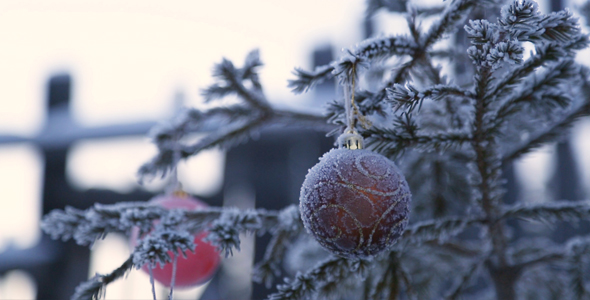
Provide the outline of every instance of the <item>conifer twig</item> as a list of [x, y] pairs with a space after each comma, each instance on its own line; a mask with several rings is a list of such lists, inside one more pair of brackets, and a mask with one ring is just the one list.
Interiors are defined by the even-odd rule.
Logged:
[[110, 273], [105, 275], [101, 275], [97, 274], [89, 280], [80, 284], [76, 289], [74, 294], [71, 298], [71, 300], [92, 300], [99, 299], [101, 294], [103, 293], [106, 286], [107, 285], [122, 277], [134, 267], [132, 255], [121, 265]]
[[562, 200], [548, 203], [532, 204], [520, 204], [507, 208], [499, 215], [499, 219], [518, 218], [528, 220], [536, 220], [546, 222], [569, 221], [573, 221], [573, 222], [590, 218], [590, 202], [586, 201], [574, 201], [576, 202]]
[[475, 260], [466, 271], [462, 275], [459, 279], [454, 285], [447, 293], [444, 299], [451, 300], [456, 300], [467, 286], [470, 284], [474, 277], [478, 275], [480, 269], [484, 263], [486, 259], [484, 256]]
[[325, 260], [309, 271], [304, 274], [298, 273], [292, 281], [287, 281], [285, 284], [277, 286], [278, 292], [273, 294], [268, 297], [269, 300], [291, 300], [304, 299], [311, 294], [319, 287], [318, 283], [323, 282], [338, 281], [345, 277], [348, 264], [346, 259], [341, 257], [332, 257], [326, 260]]
[[507, 162], [512, 161], [540, 147], [563, 137], [563, 132], [572, 126], [574, 122], [583, 117], [590, 115], [590, 98], [585, 101], [583, 105], [571, 112], [565, 117], [561, 121], [557, 122], [548, 128], [514, 149], [511, 149], [503, 155], [503, 162]]

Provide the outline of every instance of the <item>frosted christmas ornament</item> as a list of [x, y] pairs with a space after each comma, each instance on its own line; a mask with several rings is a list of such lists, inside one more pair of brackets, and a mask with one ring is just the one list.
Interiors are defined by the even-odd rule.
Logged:
[[406, 180], [396, 165], [390, 160], [371, 151], [363, 149], [363, 138], [353, 131], [342, 135], [339, 139], [339, 149], [333, 149], [322, 156], [319, 163], [310, 169], [301, 188], [300, 199], [300, 209], [303, 223], [308, 232], [324, 247], [333, 253], [348, 258], [358, 258], [372, 256], [384, 250], [395, 243], [400, 237], [408, 222], [411, 194]]
[[[190, 288], [202, 284], [212, 277], [220, 262], [220, 256], [217, 248], [209, 243], [201, 240], [207, 236], [207, 232], [201, 232], [194, 235], [194, 242], [196, 246], [194, 253], [189, 251], [186, 252], [186, 258], [181, 255], [177, 258], [177, 266], [175, 280], [175, 287], [180, 288]], [[158, 196], [149, 201], [168, 209], [181, 208], [191, 210], [198, 210], [208, 207], [205, 203], [196, 199], [181, 191], [177, 191], [171, 194]], [[154, 279], [167, 287], [171, 285], [173, 269], [173, 263], [167, 263], [162, 269], [159, 263], [152, 270]], [[134, 247], [137, 243], [139, 229], [134, 229], [131, 238], [131, 243]], [[146, 263], [141, 269], [149, 275], [149, 269]], [[173, 258], [175, 256], [173, 252], [169, 250], [168, 254]]]

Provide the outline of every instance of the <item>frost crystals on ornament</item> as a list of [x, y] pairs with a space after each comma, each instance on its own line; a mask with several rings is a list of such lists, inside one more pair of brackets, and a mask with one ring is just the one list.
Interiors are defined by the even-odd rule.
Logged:
[[372, 256], [390, 247], [399, 239], [408, 222], [411, 194], [404, 176], [393, 162], [383, 156], [368, 150], [359, 149], [355, 150], [341, 148], [332, 150], [320, 157], [320, 162], [310, 169], [301, 188], [300, 199], [301, 216], [306, 229], [321, 245], [335, 254], [349, 258], [358, 258]]

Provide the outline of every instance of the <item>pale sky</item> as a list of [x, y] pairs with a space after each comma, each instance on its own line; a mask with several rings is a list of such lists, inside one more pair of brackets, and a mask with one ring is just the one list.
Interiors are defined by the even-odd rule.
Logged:
[[184, 92], [190, 105], [200, 102], [199, 90], [211, 81], [210, 72], [214, 63], [225, 57], [234, 60], [239, 65], [250, 50], [259, 48], [265, 65], [260, 74], [268, 95], [273, 101], [296, 101], [285, 85], [295, 66], [310, 68], [310, 53], [317, 45], [332, 43], [340, 48], [354, 43], [361, 38], [360, 25], [364, 1], [354, 0], [292, 1], [256, 0], [252, 1], [203, 1], [175, 0], [171, 1], [137, 0], [122, 1], [109, 0], [91, 1], [69, 0], [23, 1], [0, 1], [0, 40], [3, 46], [0, 55], [0, 83], [4, 83], [0, 92], [0, 132], [35, 133], [43, 123], [44, 86], [47, 75], [60, 71], [69, 71], [74, 77], [73, 112], [77, 120], [86, 126], [142, 120], [159, 120], [172, 114], [171, 100], [177, 91]]

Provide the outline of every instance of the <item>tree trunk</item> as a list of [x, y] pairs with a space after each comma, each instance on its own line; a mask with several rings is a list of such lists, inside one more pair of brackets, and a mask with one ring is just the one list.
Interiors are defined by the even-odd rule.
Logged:
[[487, 260], [486, 265], [489, 271], [491, 277], [494, 283], [496, 294], [496, 299], [507, 300], [516, 300], [515, 285], [516, 281], [520, 274], [520, 270], [514, 267], [498, 267], [494, 265], [495, 264]]

